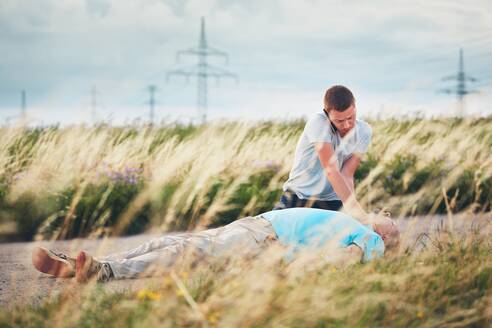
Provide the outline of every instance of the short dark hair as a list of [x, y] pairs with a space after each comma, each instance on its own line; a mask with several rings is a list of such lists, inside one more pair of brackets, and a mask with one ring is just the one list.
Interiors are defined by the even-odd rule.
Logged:
[[340, 85], [336, 85], [329, 88], [326, 92], [324, 98], [324, 110], [327, 112], [333, 109], [337, 111], [342, 112], [349, 108], [349, 107], [355, 103], [355, 99], [351, 91], [347, 87]]

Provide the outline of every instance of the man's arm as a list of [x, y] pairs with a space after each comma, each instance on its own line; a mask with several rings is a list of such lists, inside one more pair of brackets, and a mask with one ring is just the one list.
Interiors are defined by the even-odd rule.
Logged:
[[342, 175], [352, 192], [353, 193], [355, 193], [354, 180], [353, 180], [355, 172], [361, 161], [361, 156], [358, 154], [353, 154], [349, 159], [344, 162], [342, 167], [341, 172]]
[[323, 252], [321, 255], [325, 262], [335, 265], [345, 265], [358, 263], [362, 262], [364, 254], [362, 249], [358, 246], [354, 244], [351, 244], [346, 247], [340, 248], [341, 247], [331, 248], [327, 251]]
[[[321, 164], [324, 169], [325, 175], [333, 187], [335, 192], [341, 200], [349, 213], [363, 223], [366, 223], [366, 214], [356, 199], [353, 188], [347, 182], [338, 166], [333, 147], [330, 143], [315, 143], [315, 149], [320, 160]], [[347, 166], [347, 172], [353, 169], [355, 171], [355, 161]]]
[[350, 245], [343, 249], [343, 251], [345, 254], [345, 262], [348, 263], [358, 263], [362, 261], [364, 255], [363, 251], [360, 247], [355, 244], [350, 244]]

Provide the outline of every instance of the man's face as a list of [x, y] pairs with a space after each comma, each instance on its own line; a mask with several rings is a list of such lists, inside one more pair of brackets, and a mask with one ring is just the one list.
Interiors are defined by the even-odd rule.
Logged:
[[342, 137], [346, 135], [354, 126], [356, 117], [356, 112], [355, 103], [342, 112], [331, 109], [328, 114], [331, 121], [335, 126], [339, 132]]
[[374, 231], [381, 236], [387, 249], [394, 248], [399, 245], [400, 239], [400, 233], [398, 227], [394, 221], [388, 217], [380, 215], [376, 215], [372, 219], [373, 223], [372, 224]]

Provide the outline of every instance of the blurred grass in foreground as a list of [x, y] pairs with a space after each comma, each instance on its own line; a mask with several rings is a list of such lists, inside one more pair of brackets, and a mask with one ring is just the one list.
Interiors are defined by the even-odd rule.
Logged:
[[0, 327], [196, 327], [444, 327], [490, 327], [492, 320], [492, 234], [490, 230], [479, 234], [471, 232], [461, 239], [445, 233], [432, 236], [424, 250], [412, 251], [412, 246], [393, 258], [380, 259], [367, 264], [359, 264], [342, 267], [316, 261], [305, 261], [300, 265], [283, 263], [278, 249], [272, 248], [250, 260], [216, 260], [206, 263], [183, 263], [155, 280], [149, 281], [144, 288], [135, 291], [113, 292], [105, 285], [72, 285], [67, 280], [67, 287], [58, 294], [48, 298], [39, 306], [27, 306], [19, 305], [0, 310]]
[[[281, 194], [281, 187], [290, 170], [296, 144], [304, 126], [304, 120], [281, 123], [268, 122], [253, 124], [223, 123], [201, 126], [170, 125], [157, 127], [142, 126], [110, 127], [103, 125], [95, 127], [74, 126], [63, 128], [24, 129], [20, 128], [0, 128], [0, 239], [61, 239], [139, 233], [149, 228], [160, 228], [167, 231], [222, 225], [241, 217], [270, 210]], [[355, 174], [358, 197], [367, 209], [386, 208], [396, 216], [421, 215], [461, 211], [480, 212], [490, 211], [492, 194], [492, 118], [475, 119], [417, 119], [373, 121], [373, 139], [368, 155]]]

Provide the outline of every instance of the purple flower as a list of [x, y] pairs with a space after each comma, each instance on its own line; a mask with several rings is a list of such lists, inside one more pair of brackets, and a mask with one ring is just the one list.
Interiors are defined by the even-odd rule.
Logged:
[[253, 162], [253, 166], [260, 169], [267, 169], [276, 172], [280, 171], [281, 167], [281, 164], [277, 162], [272, 160], [266, 161], [261, 161], [257, 160]]
[[126, 165], [120, 170], [114, 168], [109, 164], [107, 162], [103, 162], [102, 167], [102, 172], [98, 172], [98, 176], [104, 176], [114, 183], [121, 183], [133, 185], [137, 185], [139, 180], [141, 179], [141, 173], [143, 173], [143, 169], [140, 167], [133, 167]]
[[26, 172], [20, 172], [16, 174], [15, 174], [12, 179], [13, 179], [14, 182], [22, 179], [23, 177], [24, 179], [25, 173]]

